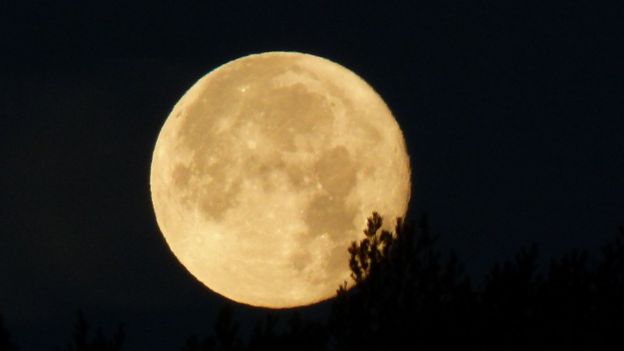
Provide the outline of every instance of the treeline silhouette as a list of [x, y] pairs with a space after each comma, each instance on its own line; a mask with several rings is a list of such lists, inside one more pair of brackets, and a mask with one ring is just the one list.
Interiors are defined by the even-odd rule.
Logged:
[[11, 339], [10, 335], [8, 331], [5, 327], [3, 318], [0, 315], [0, 351], [13, 351], [17, 350], [17, 349], [12, 342]]
[[81, 311], [78, 311], [77, 320], [74, 328], [73, 337], [67, 347], [67, 351], [120, 351], [122, 347], [125, 336], [125, 332], [123, 326], [119, 326], [116, 332], [111, 336], [106, 336], [100, 328], [94, 333], [96, 334], [91, 333], [91, 328]]
[[624, 227], [614, 240], [605, 245], [598, 257], [591, 261], [587, 251], [575, 251], [553, 260], [541, 271], [538, 266], [538, 250], [536, 245], [521, 249], [514, 259], [494, 266], [487, 274], [482, 288], [475, 287], [463, 272], [456, 256], [452, 254], [445, 260], [434, 247], [436, 237], [432, 235], [425, 217], [416, 228], [408, 227], [399, 220], [394, 234], [380, 230], [383, 219], [374, 213], [365, 229], [366, 238], [350, 247], [352, 276], [358, 285], [350, 292], [341, 287], [330, 316], [329, 327], [338, 349], [347, 350], [367, 349], [454, 348], [465, 350], [519, 350], [553, 348], [571, 350], [603, 350], [624, 347]]
[[[464, 272], [456, 254], [442, 255], [436, 247], [437, 236], [433, 235], [425, 216], [415, 226], [398, 219], [394, 232], [382, 230], [383, 218], [373, 212], [364, 231], [365, 238], [349, 247], [352, 288], [339, 287], [326, 322], [308, 321], [295, 311], [286, 322], [270, 313], [257, 324], [249, 337], [242, 338], [231, 303], [222, 307], [213, 326], [212, 334], [204, 337], [192, 336], [181, 346], [180, 351], [247, 350], [388, 350], [450, 348], [465, 350], [521, 350], [554, 348], [564, 350], [600, 350], [621, 349], [624, 345], [624, 227], [620, 227], [618, 235], [595, 256], [581, 250], [570, 252], [540, 268], [537, 245], [522, 248], [513, 259], [494, 266], [486, 275], [483, 283], [476, 287]], [[109, 338], [100, 332], [92, 335], [83, 316], [79, 315], [71, 344], [66, 348], [71, 351], [120, 351], [124, 338], [123, 328]], [[16, 349], [0, 319], [0, 351]]]

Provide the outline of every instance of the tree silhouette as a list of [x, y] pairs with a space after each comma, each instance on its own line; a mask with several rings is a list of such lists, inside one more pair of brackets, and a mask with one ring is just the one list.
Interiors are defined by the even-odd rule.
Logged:
[[77, 315], [77, 320], [74, 329], [73, 337], [71, 342], [68, 346], [68, 351], [117, 351], [121, 350], [125, 337], [125, 333], [122, 326], [120, 326], [114, 335], [109, 338], [104, 335], [101, 329], [98, 329], [93, 337], [91, 335], [90, 327], [85, 318], [83, 313], [80, 310]]
[[4, 324], [4, 320], [1, 314], [0, 317], [0, 351], [15, 351], [18, 349], [12, 344], [10, 335]]
[[[224, 304], [220, 309], [209, 336], [204, 338], [189, 337], [181, 351], [306, 350], [430, 349], [493, 350], [560, 349], [569, 350], [597, 350], [620, 349], [624, 342], [621, 334], [624, 330], [624, 228], [620, 228], [618, 237], [606, 244], [597, 257], [584, 250], [573, 251], [553, 260], [540, 270], [537, 244], [520, 249], [513, 259], [495, 265], [486, 274], [483, 284], [475, 288], [464, 273], [456, 254], [441, 255], [435, 247], [437, 236], [432, 234], [428, 221], [424, 215], [415, 227], [398, 219], [393, 231], [383, 230], [383, 218], [374, 212], [367, 222], [362, 240], [352, 243], [348, 250], [353, 288], [347, 289], [347, 282], [339, 287], [326, 323], [309, 322], [295, 312], [282, 324], [276, 313], [269, 313], [257, 323], [250, 338], [245, 342], [240, 335], [232, 304]], [[69, 351], [120, 351], [124, 336], [122, 328], [109, 339], [99, 330], [93, 337], [83, 316], [80, 312]], [[15, 350], [0, 319], [0, 351]]]
[[[416, 339], [424, 347], [434, 346], [453, 346], [456, 339], [465, 335], [469, 327], [465, 322], [472, 312], [474, 298], [470, 282], [464, 275], [455, 255], [451, 255], [445, 260], [434, 248], [436, 237], [431, 234], [427, 219], [424, 215], [417, 230], [398, 218], [394, 233], [382, 230], [383, 219], [374, 212], [364, 231], [365, 238], [349, 247], [350, 263], [355, 287], [347, 292], [345, 284], [339, 288], [330, 319], [333, 341], [338, 348], [346, 350], [373, 348], [392, 348], [401, 349], [406, 340]], [[451, 327], [458, 324], [466, 324], [464, 329]]]
[[349, 247], [350, 263], [355, 287], [347, 292], [346, 284], [340, 287], [329, 320], [333, 347], [341, 350], [384, 349], [405, 349], [407, 345], [416, 345], [423, 348], [460, 348], [466, 350], [520, 350], [544, 348], [579, 350], [609, 349], [611, 345], [623, 345], [621, 334], [624, 328], [624, 228], [620, 228], [620, 235], [603, 248], [601, 257], [593, 262], [588, 252], [580, 250], [573, 251], [551, 261], [545, 270], [539, 271], [538, 250], [535, 244], [520, 250], [514, 260], [495, 265], [489, 272], [482, 287], [476, 290], [464, 275], [456, 256], [452, 254], [445, 260], [434, 248], [436, 236], [432, 236], [425, 216], [416, 229], [406, 225], [399, 219], [394, 233], [380, 230], [384, 221], [374, 212], [364, 231], [365, 238]]
[[248, 342], [243, 341], [238, 332], [239, 327], [233, 318], [233, 310], [231, 304], [224, 304], [221, 308], [212, 329], [212, 333], [203, 339], [196, 336], [191, 336], [180, 350], [185, 351], [241, 350], [270, 350], [274, 351], [285, 350], [323, 350], [327, 342], [327, 336], [326, 327], [320, 323], [303, 320], [298, 313], [293, 313], [287, 321], [285, 330], [278, 331], [279, 317], [273, 313], [267, 313], [263, 320], [258, 321]]
[[186, 344], [180, 349], [183, 351], [230, 351], [242, 350], [242, 346], [243, 346], [238, 334], [239, 325], [233, 319], [233, 310], [231, 305], [226, 303], [221, 306], [212, 329], [212, 334], [209, 336], [201, 339], [196, 336], [192, 336], [187, 339]]
[[479, 330], [479, 338], [474, 342], [481, 347], [491, 349], [498, 347], [505, 350], [529, 347], [528, 343], [532, 343], [531, 338], [534, 334], [530, 329], [535, 327], [536, 312], [535, 310], [541, 282], [541, 278], [537, 273], [538, 250], [536, 244], [520, 250], [514, 261], [507, 261], [501, 265], [497, 264], [493, 267], [486, 277], [484, 290], [479, 294], [480, 314], [478, 322]]
[[271, 348], [276, 349], [280, 349], [276, 327], [279, 321], [278, 316], [272, 313], [266, 313], [264, 321], [258, 321], [255, 326], [248, 347], [251, 350], [263, 350]]
[[589, 290], [591, 304], [589, 308], [591, 313], [591, 332], [588, 336], [597, 347], [607, 349], [611, 345], [623, 345], [621, 337], [624, 327], [624, 227], [620, 227], [618, 235], [611, 241], [606, 244], [602, 249], [600, 258], [594, 270], [590, 272], [590, 285]]
[[187, 340], [185, 345], [181, 349], [181, 351], [211, 351], [215, 350], [215, 342], [213, 337], [209, 337], [202, 339], [199, 338], [195, 335], [191, 335]]
[[233, 319], [233, 312], [231, 304], [225, 304], [220, 311], [214, 326], [216, 345], [216, 350], [229, 351], [238, 350], [241, 346], [238, 337], [238, 332], [239, 326]]
[[308, 350], [310, 351], [323, 350], [327, 342], [327, 334], [325, 326], [318, 323], [303, 320], [300, 314], [295, 312], [290, 317], [287, 321], [286, 330], [279, 332], [277, 330], [279, 320], [278, 316], [271, 313], [267, 314], [265, 320], [256, 324], [254, 331], [247, 348], [249, 350], [294, 350]]
[[[483, 283], [475, 288], [464, 273], [456, 254], [441, 255], [435, 247], [437, 236], [433, 235], [425, 215], [415, 227], [398, 219], [393, 231], [383, 230], [383, 218], [374, 212], [367, 222], [362, 240], [352, 243], [348, 250], [353, 288], [347, 289], [347, 282], [339, 286], [326, 323], [308, 321], [295, 311], [281, 324], [277, 313], [269, 313], [257, 323], [251, 336], [245, 341], [240, 335], [232, 304], [226, 302], [219, 311], [208, 338], [190, 337], [182, 347], [181, 351], [306, 350], [360, 350], [378, 349], [399, 350], [419, 348], [425, 349], [498, 350], [558, 349], [569, 350], [620, 350], [624, 344], [624, 228], [595, 255], [583, 250], [570, 251], [540, 269], [537, 244], [520, 249], [513, 259], [494, 265], [486, 275]], [[93, 333], [83, 314], [79, 312], [67, 351], [120, 351], [125, 338], [124, 330], [120, 327], [110, 338], [98, 329]], [[0, 351], [16, 351], [8, 333], [0, 315]]]

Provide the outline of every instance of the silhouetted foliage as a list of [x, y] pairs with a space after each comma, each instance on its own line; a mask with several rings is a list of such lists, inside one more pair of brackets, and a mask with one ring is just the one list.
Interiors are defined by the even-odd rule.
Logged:
[[[456, 255], [441, 255], [435, 247], [437, 236], [432, 234], [426, 216], [415, 227], [398, 219], [393, 232], [383, 229], [383, 218], [374, 212], [367, 222], [363, 239], [348, 247], [352, 284], [345, 283], [339, 287], [326, 323], [308, 321], [295, 312], [282, 323], [277, 314], [269, 313], [258, 323], [247, 341], [240, 336], [232, 305], [226, 304], [220, 309], [209, 336], [202, 338], [191, 336], [184, 345], [181, 351], [304, 350], [398, 350], [418, 348], [426, 349], [501, 350], [561, 349], [568, 350], [598, 350], [621, 349], [624, 343], [624, 228], [594, 256], [583, 250], [572, 251], [559, 257], [540, 269], [537, 245], [531, 245], [520, 250], [513, 259], [493, 266], [486, 275], [482, 286], [474, 287], [464, 273]], [[124, 340], [124, 332], [122, 328], [109, 338], [99, 330], [92, 334], [83, 314], [79, 313], [68, 351], [120, 351]], [[0, 351], [16, 351], [8, 333], [0, 317]]]
[[293, 313], [287, 321], [286, 329], [279, 333], [277, 329], [279, 318], [275, 315], [268, 313], [264, 321], [259, 322], [256, 326], [247, 348], [249, 350], [308, 350], [312, 351], [324, 349], [327, 342], [327, 334], [325, 326], [318, 323], [306, 321], [302, 319], [299, 313]]
[[399, 218], [394, 234], [381, 230], [383, 221], [375, 212], [368, 222], [364, 239], [350, 247], [352, 277], [356, 287], [347, 292], [345, 284], [339, 288], [329, 321], [334, 347], [344, 350], [379, 348], [384, 349], [406, 349], [405, 345], [417, 345], [423, 348], [442, 348], [455, 347], [478, 350], [523, 350], [547, 347], [574, 350], [604, 349], [611, 345], [624, 345], [624, 339], [619, 339], [624, 328], [624, 229], [620, 228], [620, 235], [604, 247], [601, 257], [592, 264], [589, 253], [582, 251], [574, 251], [552, 261], [542, 274], [538, 269], [538, 250], [536, 244], [521, 250], [514, 260], [495, 265], [487, 275], [482, 289], [474, 289], [452, 253], [446, 260], [434, 249], [435, 240], [424, 217], [417, 228], [408, 227]]
[[538, 250], [534, 244], [528, 248], [523, 248], [516, 256], [514, 261], [505, 262], [501, 265], [496, 264], [486, 277], [484, 290], [479, 294], [479, 304], [480, 318], [476, 326], [480, 328], [477, 332], [478, 337], [475, 344], [488, 349], [499, 347], [503, 349], [512, 349], [516, 347], [528, 347], [527, 343], [530, 337], [530, 328], [535, 327], [535, 310], [541, 278], [537, 273]]
[[72, 341], [68, 346], [68, 351], [117, 351], [121, 350], [125, 337], [125, 333], [122, 326], [120, 326], [114, 335], [110, 338], [104, 335], [101, 329], [98, 329], [92, 338], [90, 327], [85, 318], [83, 312], [78, 312], [77, 320], [74, 329]]
[[280, 331], [278, 330], [279, 318], [276, 314], [267, 313], [264, 319], [257, 323], [247, 343], [243, 342], [238, 332], [238, 324], [234, 323], [232, 307], [226, 303], [220, 310], [210, 336], [203, 339], [193, 336], [189, 338], [181, 349], [183, 351], [243, 350], [316, 350], [323, 350], [327, 342], [327, 334], [326, 327], [322, 324], [303, 320], [298, 313], [294, 313], [286, 322], [286, 328]]
[[215, 349], [222, 351], [232, 351], [237, 350], [242, 346], [238, 338], [238, 331], [239, 327], [237, 323], [233, 321], [233, 311], [231, 305], [226, 304], [221, 308], [214, 326], [216, 346]]
[[446, 260], [434, 250], [435, 236], [431, 234], [426, 217], [423, 217], [417, 230], [407, 225], [398, 218], [394, 234], [381, 229], [383, 222], [379, 214], [373, 213], [364, 232], [366, 237], [350, 247], [352, 277], [356, 285], [350, 292], [344, 285], [338, 290], [338, 296], [334, 302], [330, 322], [333, 340], [339, 349], [401, 348], [405, 341], [415, 339], [424, 347], [452, 343], [453, 338], [461, 337], [465, 330], [449, 327], [463, 321], [471, 311], [473, 298], [469, 280], [464, 277], [456, 256], [452, 255]]
[[[349, 247], [352, 284], [345, 283], [339, 287], [326, 325], [306, 322], [296, 313], [288, 322], [286, 330], [278, 332], [279, 318], [271, 313], [258, 324], [245, 348], [241, 341], [233, 342], [230, 315], [222, 320], [224, 327], [215, 328], [215, 338], [248, 350], [288, 350], [293, 349], [316, 350], [358, 350], [381, 349], [397, 350], [414, 348], [433, 349], [458, 348], [464, 350], [520, 350], [548, 348], [574, 350], [607, 350], [609, 345], [622, 345], [621, 334], [624, 330], [624, 229], [620, 229], [620, 235], [602, 249], [602, 256], [593, 261], [586, 251], [574, 251], [552, 261], [540, 271], [538, 249], [534, 244], [520, 250], [513, 260], [497, 264], [488, 272], [481, 287], [475, 288], [464, 274], [456, 254], [442, 255], [434, 248], [438, 236], [432, 234], [426, 216], [414, 228], [398, 218], [393, 232], [383, 229], [383, 218], [374, 212], [367, 222], [363, 239]], [[208, 347], [188, 347], [182, 350], [213, 350]]]
[[4, 324], [4, 320], [0, 314], [0, 351], [15, 351], [18, 349], [12, 344], [10, 335]]
[[213, 337], [207, 337], [203, 339], [198, 338], [196, 335], [191, 335], [187, 340], [185, 345], [181, 349], [181, 351], [211, 351], [215, 350], [215, 342]]
[[209, 336], [201, 339], [196, 336], [192, 336], [187, 340], [181, 351], [229, 351], [242, 350], [243, 346], [238, 334], [239, 325], [233, 320], [233, 311], [231, 305], [225, 303], [220, 309], [212, 329], [212, 334]]

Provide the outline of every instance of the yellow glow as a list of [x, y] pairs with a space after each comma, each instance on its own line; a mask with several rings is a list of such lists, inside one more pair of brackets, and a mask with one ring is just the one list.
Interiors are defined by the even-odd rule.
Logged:
[[402, 132], [388, 108], [375, 91], [353, 72], [326, 59], [306, 54], [286, 52], [270, 52], [240, 58], [217, 68], [199, 80], [177, 103], [164, 124], [155, 147], [151, 168], [151, 193], [158, 224], [172, 252], [194, 276], [212, 290], [232, 300], [252, 305], [278, 308], [305, 305], [333, 297], [338, 286], [349, 279], [348, 245], [361, 238], [367, 216], [376, 210], [388, 220], [405, 214], [410, 192], [410, 169]]

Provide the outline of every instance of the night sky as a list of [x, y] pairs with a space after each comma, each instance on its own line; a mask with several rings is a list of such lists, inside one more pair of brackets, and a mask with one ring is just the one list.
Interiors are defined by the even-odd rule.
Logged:
[[[512, 256], [523, 245], [536, 241], [544, 258], [575, 248], [597, 249], [624, 224], [624, 8], [604, 7], [592, 1], [541, 2], [533, 6], [524, 1], [405, 2], [411, 5], [386, 5], [381, 2], [291, 1], [278, 5], [238, 2], [135, 2], [109, 1], [97, 6], [70, 1], [0, 2], [0, 139], [2, 155], [0, 178], [0, 311], [15, 342], [22, 350], [51, 349], [68, 343], [76, 310], [82, 309], [91, 322], [111, 331], [118, 322], [126, 323], [128, 349], [177, 350], [190, 333], [207, 333], [223, 299], [207, 289], [184, 270], [168, 249], [158, 229], [151, 206], [149, 172], [152, 151], [161, 125], [176, 102], [195, 81], [220, 64], [248, 54], [276, 50], [299, 51], [324, 57], [348, 67], [369, 82], [386, 101], [404, 131], [413, 170], [412, 216], [427, 212], [444, 248], [456, 250], [469, 273], [478, 278], [492, 263]], [[242, 308], [245, 319], [262, 313], [260, 309]]]

